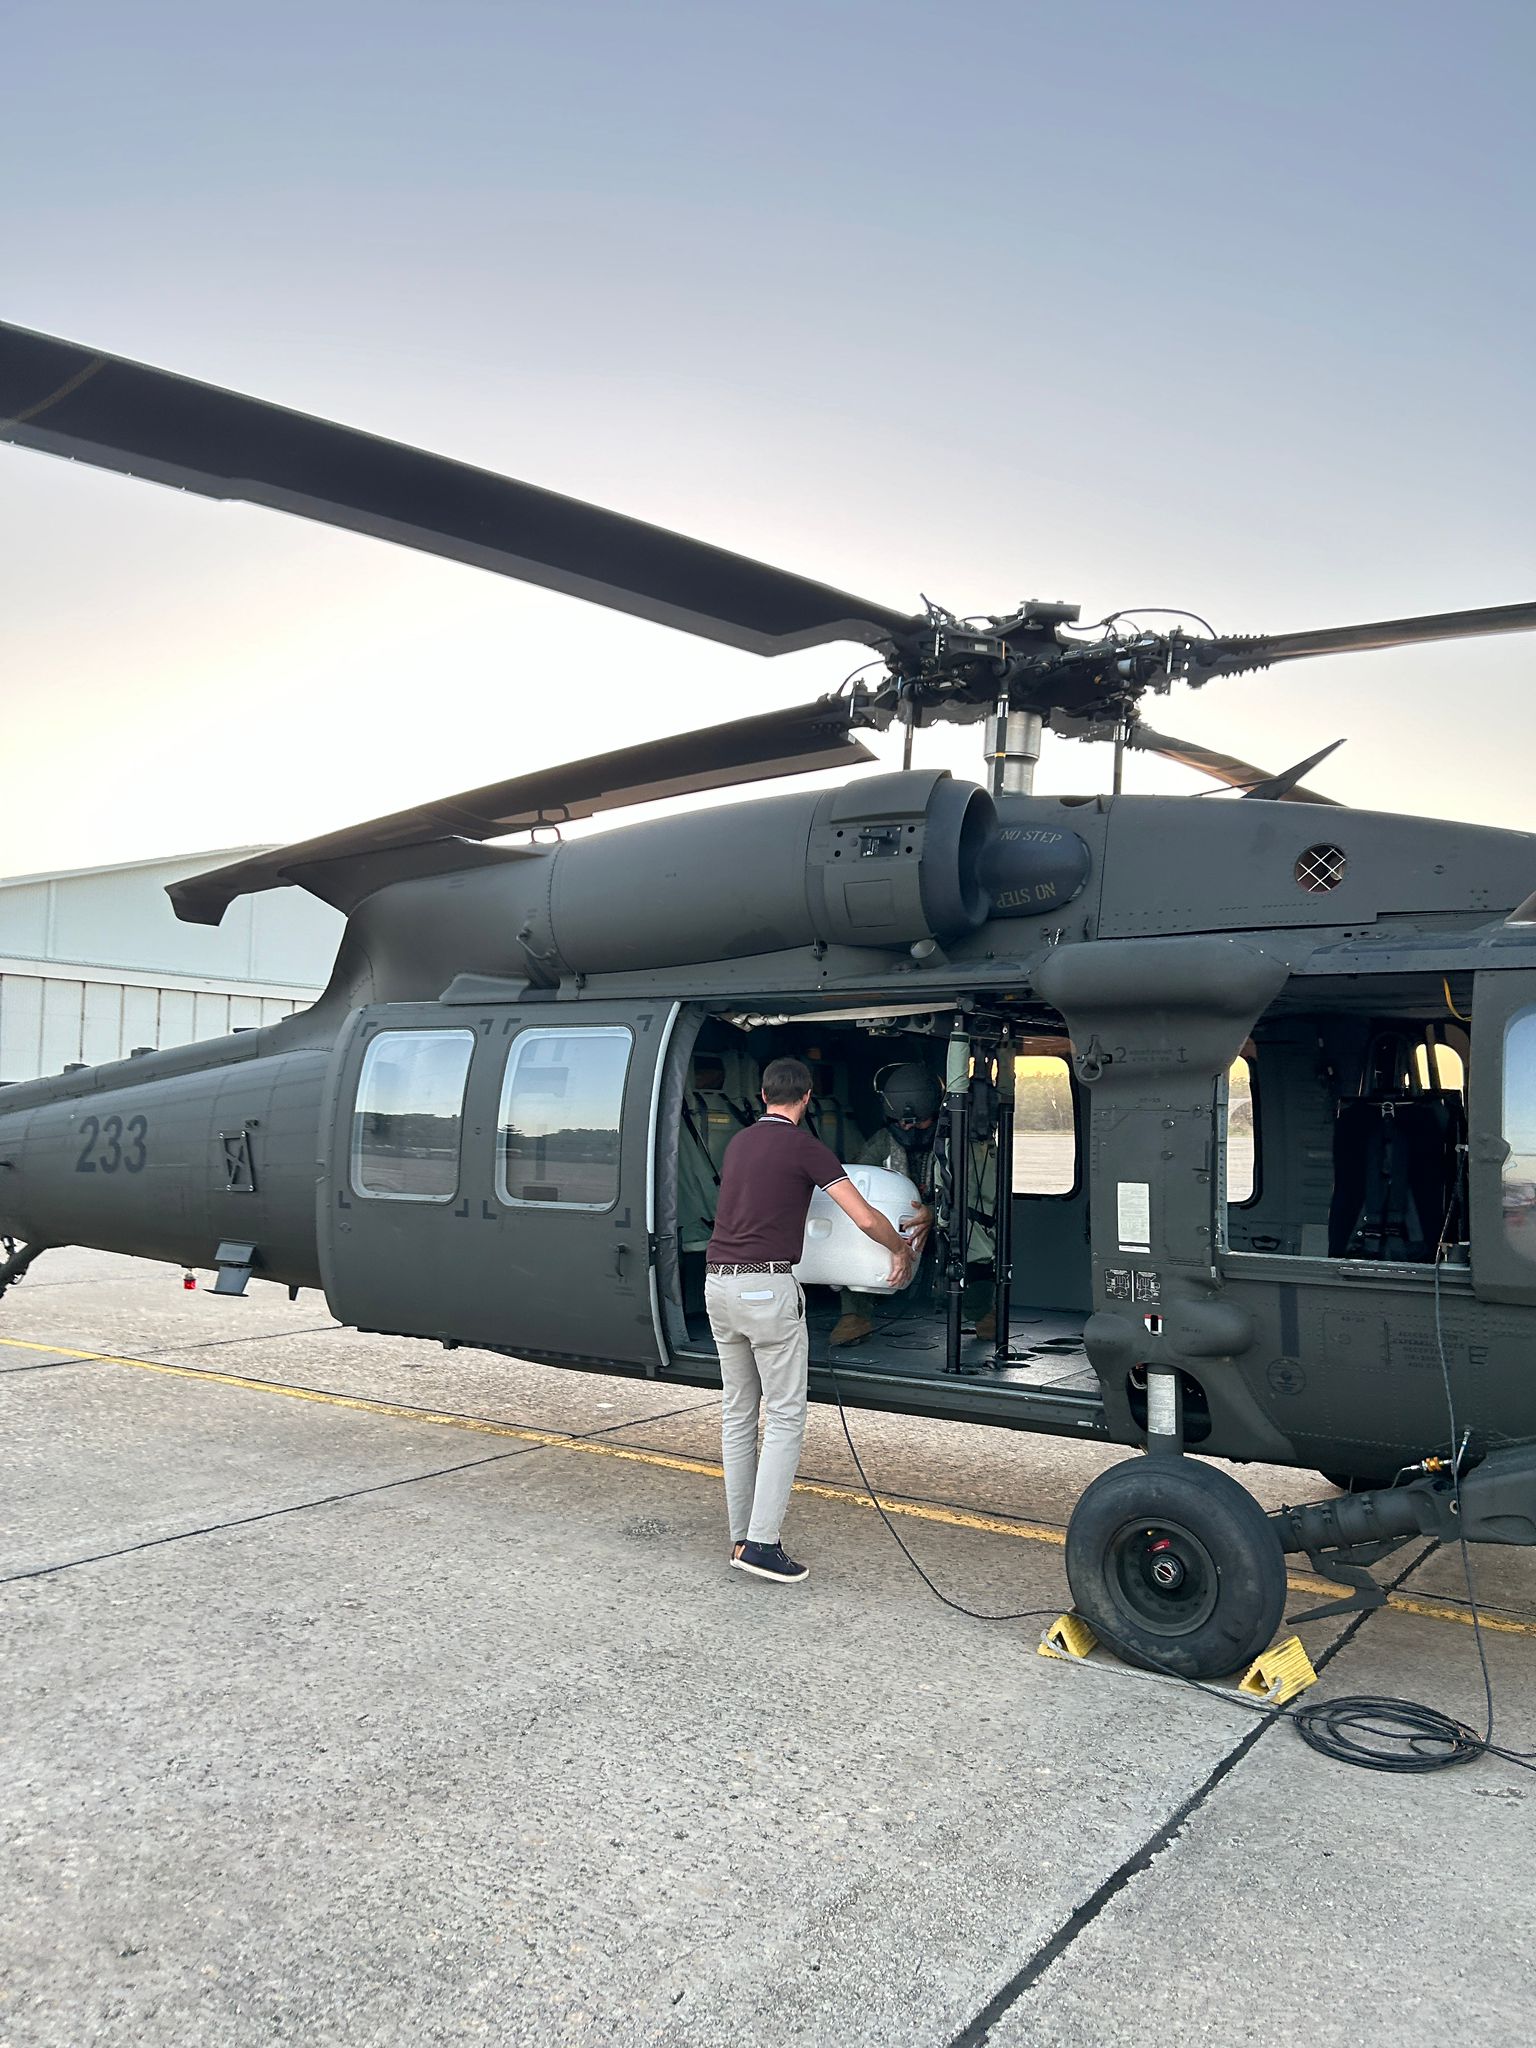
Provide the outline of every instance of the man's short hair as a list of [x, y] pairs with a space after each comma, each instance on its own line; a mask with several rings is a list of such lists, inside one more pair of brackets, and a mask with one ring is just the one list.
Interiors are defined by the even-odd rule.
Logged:
[[796, 1057], [786, 1056], [773, 1059], [764, 1070], [762, 1080], [762, 1095], [767, 1106], [785, 1106], [797, 1102], [812, 1091], [812, 1075], [805, 1063]]

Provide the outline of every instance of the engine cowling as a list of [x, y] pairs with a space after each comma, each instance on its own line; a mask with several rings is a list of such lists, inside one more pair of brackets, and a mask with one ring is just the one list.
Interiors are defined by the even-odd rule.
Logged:
[[900, 950], [927, 939], [943, 942], [980, 927], [990, 911], [981, 862], [997, 817], [987, 793], [939, 771], [876, 775], [835, 790], [799, 794], [648, 822], [565, 844], [551, 862], [548, 892], [529, 917], [525, 941], [530, 951], [577, 973], [637, 971], [781, 951], [816, 942]]

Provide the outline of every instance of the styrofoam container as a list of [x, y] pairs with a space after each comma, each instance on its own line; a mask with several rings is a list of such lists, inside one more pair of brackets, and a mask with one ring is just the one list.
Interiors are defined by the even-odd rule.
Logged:
[[[824, 1190], [814, 1190], [808, 1214], [802, 1256], [792, 1270], [801, 1283], [852, 1289], [864, 1293], [888, 1295], [898, 1291], [889, 1284], [891, 1254], [865, 1235]], [[922, 1204], [916, 1185], [905, 1175], [872, 1165], [851, 1165], [845, 1169], [854, 1187], [897, 1228]]]

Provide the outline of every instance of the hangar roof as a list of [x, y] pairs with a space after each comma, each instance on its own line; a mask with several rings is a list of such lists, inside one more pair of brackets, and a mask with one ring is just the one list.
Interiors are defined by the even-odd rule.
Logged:
[[218, 928], [184, 924], [176, 919], [164, 890], [168, 884], [267, 848], [239, 847], [158, 857], [124, 863], [0, 878], [0, 963], [24, 972], [20, 962], [56, 963], [152, 974], [160, 972], [247, 983], [319, 989], [327, 980], [344, 922], [337, 912], [292, 887], [235, 902]]
[[0, 877], [0, 889], [103, 875], [111, 875], [171, 867], [186, 868], [193, 873], [231, 860], [272, 850], [269, 846], [257, 845], [179, 855], [163, 855], [126, 862]]

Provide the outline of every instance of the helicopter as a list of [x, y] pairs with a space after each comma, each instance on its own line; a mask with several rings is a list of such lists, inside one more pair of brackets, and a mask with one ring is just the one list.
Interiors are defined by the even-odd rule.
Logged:
[[[519, 481], [51, 337], [0, 324], [0, 439], [216, 498], [246, 500], [427, 551], [762, 655], [853, 642], [870, 662], [827, 698], [497, 782], [201, 873], [169, 889], [179, 918], [214, 925], [241, 894], [296, 884], [347, 916], [332, 976], [314, 1006], [268, 1027], [7, 1087], [0, 1096], [0, 1296], [51, 1246], [84, 1245], [216, 1272], [215, 1293], [318, 1286], [343, 1324], [580, 1369], [718, 1385], [701, 1284], [711, 1180], [771, 1058], [793, 1052], [812, 1069], [814, 1127], [843, 1157], [880, 1130], [879, 1074], [912, 1061], [943, 1075], [933, 1273], [836, 1358], [827, 1343], [834, 1301], [812, 1299], [811, 1395], [859, 1406], [1010, 1427], [1143, 1451], [1094, 1477], [1071, 1512], [1064, 1561], [1077, 1612], [1130, 1660], [1199, 1680], [1234, 1672], [1266, 1649], [1284, 1614], [1287, 1557], [1302, 1555], [1340, 1591], [1322, 1612], [1366, 1609], [1385, 1598], [1370, 1569], [1414, 1537], [1536, 1545], [1536, 835], [1337, 806], [1303, 781], [1331, 749], [1278, 774], [1157, 732], [1141, 716], [1146, 697], [1314, 656], [1536, 629], [1536, 602], [1272, 636], [1219, 636], [1188, 614], [1166, 631], [1124, 613], [1082, 627], [1075, 606], [1037, 602], [966, 620], [928, 602], [908, 613]], [[876, 762], [859, 734], [902, 729], [903, 767], [562, 838], [561, 826], [637, 804]], [[1088, 798], [1033, 793], [1045, 732], [1115, 746], [1114, 791]], [[1238, 794], [1227, 802], [1125, 792], [1121, 764], [1139, 748], [1197, 765]], [[983, 725], [986, 787], [911, 765], [914, 733], [939, 721]], [[1267, 1513], [1229, 1468], [1252, 1460], [1326, 1476], [1330, 1493]], [[982, 1335], [964, 1312], [967, 1247], [978, 1219], [989, 1233], [994, 1329]], [[1056, 1124], [1035, 1128], [1044, 1074]]]

